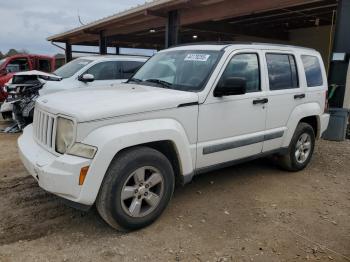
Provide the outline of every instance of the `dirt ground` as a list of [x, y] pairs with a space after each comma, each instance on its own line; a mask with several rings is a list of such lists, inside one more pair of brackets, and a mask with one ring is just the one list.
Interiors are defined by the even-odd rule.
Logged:
[[162, 216], [152, 225], [140, 231], [125, 233], [116, 232], [103, 222], [94, 208], [86, 213], [79, 212], [62, 204], [55, 196], [44, 192], [28, 174], [18, 158], [16, 142], [18, 135], [0, 134], [0, 261], [248, 261], [350, 261], [350, 140], [342, 143], [319, 141], [311, 165], [304, 171], [297, 173], [281, 172], [270, 160], [263, 159], [199, 176], [191, 184], [176, 189], [174, 198]]

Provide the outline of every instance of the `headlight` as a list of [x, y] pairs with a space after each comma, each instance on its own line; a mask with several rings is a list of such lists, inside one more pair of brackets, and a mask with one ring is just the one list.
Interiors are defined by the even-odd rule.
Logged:
[[72, 147], [68, 149], [67, 154], [86, 158], [93, 159], [97, 151], [97, 149], [96, 147], [80, 143], [75, 143]]
[[56, 150], [57, 152], [62, 154], [66, 153], [67, 149], [73, 144], [74, 134], [74, 125], [73, 121], [62, 117], [58, 117], [57, 119], [56, 140]]

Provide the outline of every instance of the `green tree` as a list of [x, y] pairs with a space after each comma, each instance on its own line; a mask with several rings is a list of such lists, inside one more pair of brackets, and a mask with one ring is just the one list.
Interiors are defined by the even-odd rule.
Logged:
[[13, 49], [11, 49], [7, 52], [6, 56], [12, 56], [18, 54], [18, 51], [17, 50], [12, 48]]

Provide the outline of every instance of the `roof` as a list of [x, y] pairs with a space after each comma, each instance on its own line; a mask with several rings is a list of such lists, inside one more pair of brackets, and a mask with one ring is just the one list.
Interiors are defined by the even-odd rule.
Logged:
[[148, 59], [150, 57], [144, 56], [124, 55], [91, 55], [93, 56], [88, 56], [78, 57], [81, 58], [95, 61], [100, 60], [137, 60], [144, 60], [144, 61]]
[[129, 16], [135, 15], [138, 13], [142, 13], [146, 10], [152, 8], [157, 7], [159, 8], [170, 3], [174, 4], [178, 2], [180, 3], [182, 2], [186, 2], [188, 1], [180, 0], [154, 0], [154, 1], [143, 4], [126, 10], [97, 20], [87, 24], [67, 31], [62, 33], [56, 34], [47, 38], [48, 41], [53, 41], [58, 38], [83, 30], [90, 29], [96, 26], [101, 26], [106, 23], [123, 18], [127, 18]]
[[[332, 19], [333, 12], [337, 5], [337, 0], [271, 0], [267, 1], [243, 0], [156, 0], [101, 19], [88, 24], [48, 37], [48, 41], [65, 42], [75, 45], [99, 45], [99, 40], [101, 36], [105, 37], [109, 48], [114, 46], [142, 48], [163, 49], [165, 41], [165, 33], [168, 14], [172, 11], [178, 11], [180, 17], [178, 22], [180, 27], [181, 42], [187, 42], [221, 40], [233, 41], [235, 36], [243, 35], [268, 38], [278, 40], [288, 40], [288, 32], [293, 29], [305, 27], [328, 25]], [[196, 41], [192, 38], [197, 34]], [[320, 18], [315, 22], [315, 17]]]
[[185, 44], [177, 46], [167, 49], [168, 50], [221, 50], [225, 49], [229, 47], [237, 47], [248, 48], [246, 47], [254, 48], [259, 47], [257, 48], [276, 49], [296, 49], [301, 50], [316, 51], [316, 50], [311, 48], [299, 46], [282, 44], [269, 43], [251, 42], [242, 42], [236, 41], [238, 42], [213, 42], [215, 43], [209, 42], [193, 44]]

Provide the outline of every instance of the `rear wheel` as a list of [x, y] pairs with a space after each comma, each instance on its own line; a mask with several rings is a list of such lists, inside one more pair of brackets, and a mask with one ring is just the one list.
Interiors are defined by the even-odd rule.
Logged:
[[281, 167], [289, 171], [298, 171], [304, 169], [309, 163], [311, 159], [314, 150], [315, 142], [315, 135], [313, 129], [309, 124], [305, 123], [299, 123], [296, 129], [288, 149], [288, 153], [280, 158], [280, 163]]
[[163, 154], [158, 151], [151, 148], [143, 147], [137, 147], [123, 152], [116, 158], [112, 162], [107, 172], [99, 194], [96, 203], [97, 208], [102, 218], [110, 225], [115, 228], [136, 229], [144, 227], [150, 224], [159, 217], [166, 207], [172, 196], [174, 189], [175, 182], [174, 173], [170, 162]]

